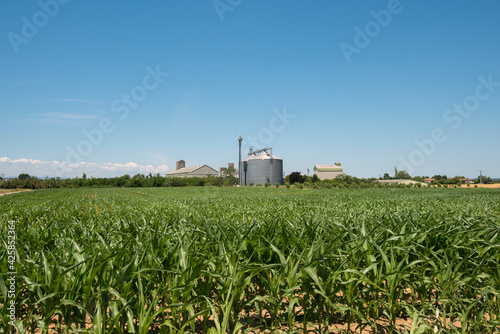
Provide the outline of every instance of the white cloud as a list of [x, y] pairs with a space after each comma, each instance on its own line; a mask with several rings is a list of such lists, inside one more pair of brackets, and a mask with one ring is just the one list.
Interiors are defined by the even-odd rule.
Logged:
[[1, 82], [0, 85], [5, 86], [24, 86], [31, 85], [31, 83], [26, 82], [22, 82], [22, 81], [20, 82]]
[[96, 119], [99, 117], [95, 115], [88, 115], [69, 113], [56, 113], [50, 112], [52, 113], [46, 113], [42, 115], [45, 117], [53, 118], [72, 119]]
[[85, 123], [91, 120], [99, 119], [100, 117], [98, 115], [86, 113], [82, 114], [82, 113], [56, 112], [50, 112], [46, 113], [35, 115], [31, 118], [24, 119], [24, 121], [27, 121], [44, 124], [61, 124], [80, 125]]
[[11, 159], [7, 157], [0, 157], [0, 173], [8, 177], [17, 176], [22, 173], [26, 173], [33, 176], [44, 177], [73, 177], [80, 176], [84, 173], [89, 177], [114, 177], [126, 174], [134, 175], [137, 174], [155, 174], [159, 173], [162, 175], [166, 173], [170, 170], [168, 166], [164, 164], [155, 166], [151, 165], [140, 165], [133, 162], [129, 162], [124, 164], [118, 163], [106, 163], [80, 162], [76, 164], [68, 164], [67, 162], [51, 161], [44, 161], [33, 159], [20, 158], [18, 159]]
[[105, 102], [103, 101], [98, 100], [80, 99], [56, 99], [58, 100], [54, 100], [54, 102], [68, 102], [79, 103], [96, 104], [102, 104]]

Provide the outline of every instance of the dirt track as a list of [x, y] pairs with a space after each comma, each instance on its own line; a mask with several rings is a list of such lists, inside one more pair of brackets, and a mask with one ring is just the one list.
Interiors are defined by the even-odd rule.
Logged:
[[21, 189], [17, 190], [7, 189], [0, 189], [0, 196], [16, 193], [29, 191], [33, 191], [30, 189]]

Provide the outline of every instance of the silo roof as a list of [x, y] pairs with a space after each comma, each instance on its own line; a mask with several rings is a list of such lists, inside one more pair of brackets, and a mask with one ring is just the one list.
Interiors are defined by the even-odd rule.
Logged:
[[274, 159], [282, 160], [282, 159], [264, 151], [261, 152], [257, 154], [253, 154], [249, 156], [245, 159], [242, 161], [257, 160], [270, 160], [271, 158]]

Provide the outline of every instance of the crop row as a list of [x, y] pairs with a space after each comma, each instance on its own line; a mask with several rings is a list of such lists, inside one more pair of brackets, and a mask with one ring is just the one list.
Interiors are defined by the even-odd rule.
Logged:
[[[438, 332], [495, 333], [500, 327], [500, 191], [484, 189], [391, 189], [313, 190], [211, 188], [155, 189], [101, 189], [43, 190], [0, 198], [2, 242], [6, 245], [6, 221], [15, 220], [17, 225], [17, 331], [24, 332], [47, 331], [109, 333], [137, 332], [186, 333], [222, 333], [268, 331], [305, 333], [310, 329], [320, 333], [343, 331]], [[6, 281], [0, 281], [3, 331], [8, 332]], [[0, 252], [1, 273], [8, 272], [5, 246]]]

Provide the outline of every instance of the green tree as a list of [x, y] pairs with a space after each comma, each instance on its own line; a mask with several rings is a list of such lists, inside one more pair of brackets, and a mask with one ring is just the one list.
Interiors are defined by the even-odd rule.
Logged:
[[228, 186], [236, 185], [238, 182], [238, 180], [235, 175], [236, 175], [236, 169], [233, 167], [229, 167], [223, 172], [224, 184], [225, 185], [230, 185]]
[[420, 182], [424, 182], [425, 180], [425, 178], [421, 176], [414, 176], [416, 177], [412, 177], [412, 181], [413, 180]]
[[291, 184], [300, 183], [304, 183], [304, 178], [301, 174], [300, 172], [292, 172], [289, 176], [289, 183]]
[[223, 172], [223, 176], [226, 177], [235, 176], [236, 174], [236, 169], [233, 167], [229, 167]]
[[437, 181], [442, 181], [447, 180], [447, 176], [445, 175], [435, 175], [431, 177], [433, 178]]
[[403, 170], [397, 171], [397, 170], [396, 168], [397, 173], [396, 175], [396, 179], [410, 179], [411, 177], [409, 173]]
[[[482, 176], [482, 183], [485, 184], [492, 184], [493, 182], [493, 181], [490, 177], [483, 175]], [[481, 176], [478, 176], [477, 179], [480, 180], [481, 178]]]

